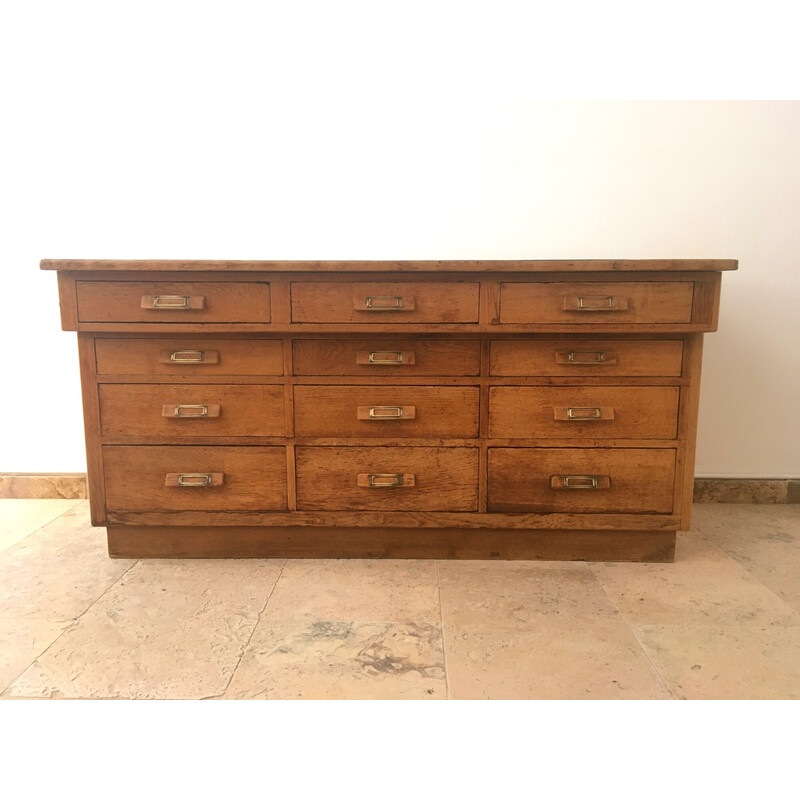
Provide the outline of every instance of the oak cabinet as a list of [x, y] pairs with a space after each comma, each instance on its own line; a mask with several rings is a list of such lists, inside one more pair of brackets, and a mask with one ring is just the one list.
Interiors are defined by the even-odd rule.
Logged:
[[63, 329], [78, 331], [92, 522], [106, 528], [112, 557], [399, 557], [672, 561], [676, 532], [689, 527], [703, 333], [716, 330], [722, 272], [737, 268], [733, 260], [357, 262], [45, 261], [41, 266], [58, 272]]

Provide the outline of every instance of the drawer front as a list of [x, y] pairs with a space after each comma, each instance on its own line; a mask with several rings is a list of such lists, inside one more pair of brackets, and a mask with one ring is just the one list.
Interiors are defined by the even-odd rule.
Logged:
[[283, 359], [282, 342], [278, 340], [246, 339], [160, 338], [148, 339], [108, 338], [96, 338], [95, 343], [97, 374], [198, 376], [209, 375], [283, 375]]
[[295, 386], [294, 391], [295, 436], [388, 438], [399, 437], [476, 437], [478, 433], [479, 387], [364, 386]]
[[400, 323], [478, 323], [479, 283], [404, 282], [294, 282], [291, 288], [292, 321], [296, 323], [361, 323], [365, 324]]
[[488, 510], [498, 512], [589, 513], [672, 513], [676, 451], [671, 449], [603, 449], [491, 448], [489, 452], [488, 489]]
[[98, 386], [100, 405], [101, 433], [107, 436], [156, 436], [179, 440], [186, 437], [207, 436], [280, 436], [285, 434], [284, 403], [283, 386], [203, 384], [102, 384]]
[[296, 452], [297, 484], [297, 504], [299, 510], [387, 510], [476, 511], [478, 499], [478, 448], [396, 447], [297, 447]]
[[285, 510], [287, 505], [285, 448], [281, 447], [107, 446], [103, 448], [104, 471], [106, 487], [106, 503], [109, 511], [252, 511]]
[[500, 323], [559, 324], [589, 324], [594, 325], [636, 323], [691, 323], [693, 292], [693, 282], [643, 282], [537, 282], [501, 283], [500, 310]]
[[386, 376], [400, 378], [404, 376], [434, 375], [441, 376], [474, 376], [480, 374], [480, 342], [471, 340], [421, 339], [380, 339], [372, 337], [361, 339], [326, 340], [294, 340], [293, 345], [294, 374], [299, 375], [344, 376]]
[[270, 293], [268, 284], [256, 282], [175, 282], [76, 281], [78, 316], [80, 322], [219, 323], [270, 322]]
[[643, 376], [676, 377], [682, 374], [683, 341], [676, 340], [572, 339], [541, 339], [537, 340], [506, 340], [492, 341], [490, 347], [490, 374], [498, 376], [565, 376], [584, 377], [604, 375], [634, 377]]
[[490, 387], [489, 404], [490, 436], [496, 438], [538, 438], [595, 439], [612, 438], [671, 439], [677, 436], [679, 387], [507, 387]]

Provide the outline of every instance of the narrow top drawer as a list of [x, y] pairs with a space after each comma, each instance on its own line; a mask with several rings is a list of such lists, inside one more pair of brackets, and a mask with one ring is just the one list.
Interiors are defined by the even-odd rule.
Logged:
[[294, 282], [291, 289], [292, 323], [359, 323], [363, 324], [406, 323], [477, 323], [479, 316], [479, 283], [453, 282], [407, 282]]
[[107, 323], [122, 322], [171, 323], [237, 323], [270, 321], [270, 293], [268, 283], [236, 281], [214, 282], [174, 282], [76, 281], [76, 291], [79, 321]]
[[690, 281], [620, 282], [511, 282], [501, 284], [500, 301], [500, 323], [561, 324], [691, 323], [694, 284]]

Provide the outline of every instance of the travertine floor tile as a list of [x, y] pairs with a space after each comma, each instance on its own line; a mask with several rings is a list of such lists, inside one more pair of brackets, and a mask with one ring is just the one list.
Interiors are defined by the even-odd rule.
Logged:
[[644, 626], [638, 630], [642, 644], [676, 696], [682, 699], [800, 699], [800, 627], [770, 627], [736, 626], [716, 627], [671, 625], [667, 626]]
[[446, 628], [463, 628], [471, 632], [482, 630], [524, 630], [535, 628], [544, 616], [576, 616], [617, 615], [616, 611], [594, 574], [582, 563], [530, 562], [442, 562], [439, 567], [442, 616]]
[[795, 609], [800, 612], [800, 505], [695, 505], [693, 511], [694, 525], [704, 537], [733, 558], [749, 572]]
[[67, 621], [55, 622], [46, 620], [26, 618], [0, 618], [0, 693], [43, 653], [63, 632], [71, 623]]
[[261, 620], [226, 694], [226, 698], [293, 699], [445, 699], [446, 692], [440, 628], [430, 623], [293, 621]]
[[434, 562], [393, 560], [289, 560], [262, 617], [271, 620], [313, 620], [336, 621], [369, 620], [400, 621], [439, 618], [439, 608], [436, 567]]
[[444, 629], [446, 667], [450, 698], [457, 699], [523, 700], [529, 699], [669, 699], [669, 692], [641, 649], [631, 631], [619, 617], [597, 616], [565, 617], [543, 617], [527, 629], [507, 630], [469, 630], [465, 628]]
[[80, 503], [80, 500], [71, 500], [49, 499], [40, 500], [32, 499], [1, 499], [0, 504], [0, 551], [4, 550], [55, 519]]
[[679, 533], [675, 564], [653, 564], [597, 563], [589, 566], [599, 578], [618, 609], [631, 624], [799, 625], [800, 617], [796, 612], [731, 558], [727, 556], [697, 533]]
[[7, 690], [11, 696], [96, 697], [194, 699], [223, 693], [257, 622], [257, 618], [276, 582], [282, 562], [249, 560], [232, 561], [163, 561], [140, 561]]
[[135, 560], [113, 560], [108, 558], [105, 529], [91, 527], [88, 514], [88, 502], [82, 500], [75, 507], [29, 536], [0, 553], [0, 618], [28, 617], [53, 621], [69, 621], [79, 616], [134, 564]]

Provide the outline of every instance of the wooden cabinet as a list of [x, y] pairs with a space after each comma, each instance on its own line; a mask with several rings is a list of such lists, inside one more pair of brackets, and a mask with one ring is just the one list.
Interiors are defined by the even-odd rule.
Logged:
[[42, 261], [42, 268], [58, 271], [63, 329], [78, 331], [92, 521], [106, 528], [112, 557], [398, 557], [671, 561], [676, 533], [689, 527], [703, 334], [716, 329], [722, 271], [736, 269], [735, 260], [663, 260], [657, 261], [301, 262]]

